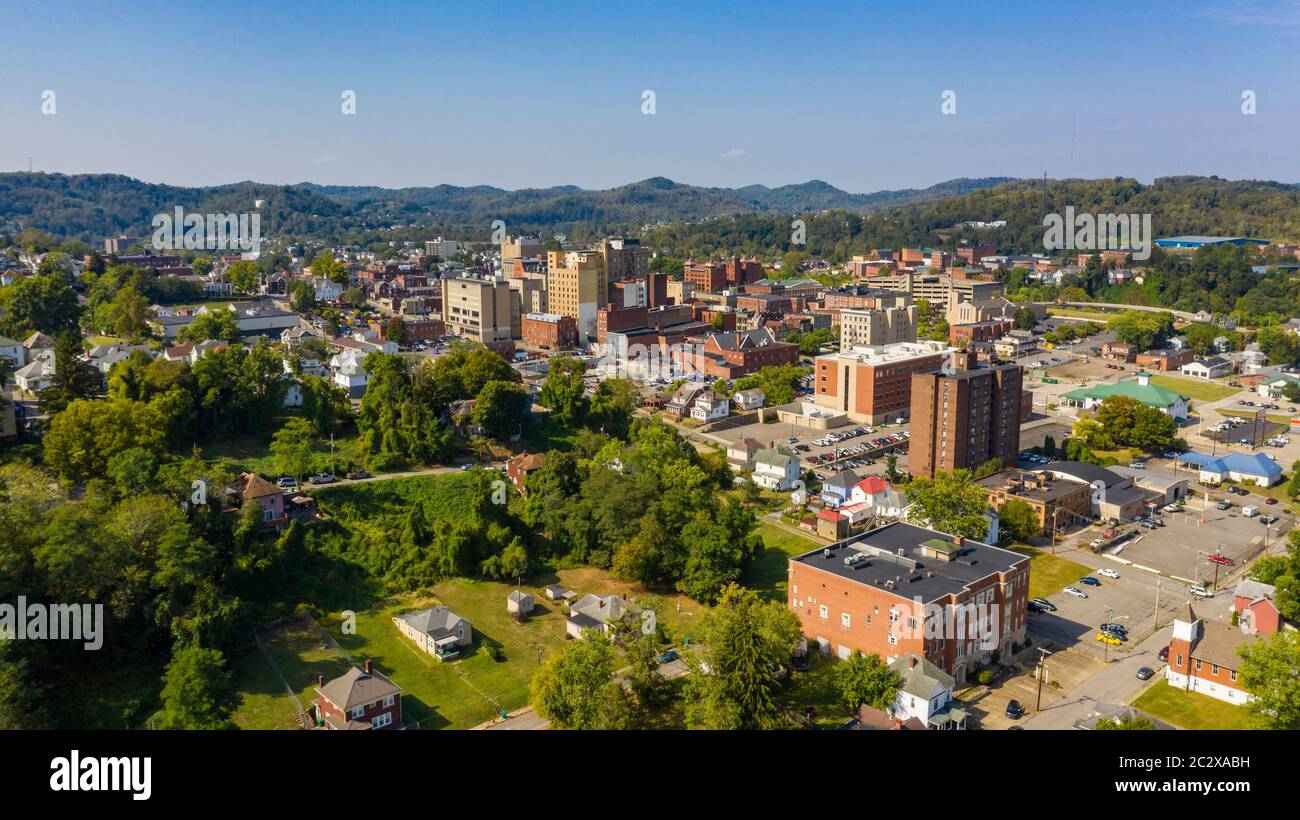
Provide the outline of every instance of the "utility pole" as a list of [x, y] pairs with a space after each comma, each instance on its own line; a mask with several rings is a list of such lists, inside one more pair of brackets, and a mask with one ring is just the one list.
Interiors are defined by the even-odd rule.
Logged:
[[[1109, 663], [1109, 641], [1103, 641], [1104, 653], [1104, 665]], [[1106, 605], [1105, 609], [1106, 615], [1105, 623], [1111, 623], [1111, 619], [1113, 611], [1112, 607]], [[1108, 635], [1109, 633], [1102, 631], [1102, 635]]]
[[1040, 655], [1038, 671], [1038, 678], [1037, 695], [1035, 711], [1037, 712], [1041, 711], [1041, 695], [1043, 682], [1046, 672], [1045, 659], [1051, 653], [1039, 646], [1038, 651]]
[[1160, 612], [1159, 608], [1160, 604], [1161, 578], [1157, 576], [1157, 585], [1154, 616], [1153, 631], [1159, 630], [1159, 616]]

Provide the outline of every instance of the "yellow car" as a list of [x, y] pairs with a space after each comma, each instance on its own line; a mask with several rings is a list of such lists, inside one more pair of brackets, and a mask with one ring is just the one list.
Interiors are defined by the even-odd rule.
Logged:
[[1099, 641], [1111, 645], [1119, 645], [1122, 643], [1120, 639], [1106, 632], [1099, 632], [1095, 638]]

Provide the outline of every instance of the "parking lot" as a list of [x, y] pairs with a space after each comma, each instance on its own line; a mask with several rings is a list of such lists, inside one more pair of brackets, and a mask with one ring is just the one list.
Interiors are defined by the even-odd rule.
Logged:
[[[1251, 496], [1236, 496], [1221, 492], [1213, 494], [1207, 509], [1203, 498], [1192, 498], [1183, 512], [1163, 513], [1160, 517], [1166, 525], [1152, 529], [1136, 528], [1137, 536], [1107, 553], [1132, 563], [1138, 568], [1145, 568], [1209, 587], [1216, 577], [1222, 579], [1263, 551], [1265, 536], [1274, 539], [1282, 538], [1294, 525], [1294, 519], [1288, 514], [1276, 512], [1272, 507]], [[1260, 514], [1248, 518], [1242, 514], [1243, 506], [1258, 506]], [[1232, 506], [1226, 510], [1218, 509], [1214, 498], [1231, 499]], [[1270, 526], [1261, 523], [1261, 517], [1277, 515], [1279, 519]], [[1216, 563], [1207, 556], [1218, 553], [1232, 563]]]

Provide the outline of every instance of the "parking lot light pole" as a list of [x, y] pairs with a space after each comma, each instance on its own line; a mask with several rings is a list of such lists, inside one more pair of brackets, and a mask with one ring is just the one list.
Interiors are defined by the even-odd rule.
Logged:
[[1047, 650], [1039, 646], [1038, 651], [1040, 654], [1039, 661], [1037, 694], [1035, 712], [1041, 711], [1041, 697], [1043, 681], [1046, 674], [1046, 657], [1052, 653]]
[[[1103, 641], [1104, 653], [1104, 664], [1108, 664], [1109, 660], [1109, 641]], [[1111, 623], [1113, 608], [1109, 606], [1105, 606], [1106, 617], [1104, 623], [1108, 624]], [[1102, 630], [1103, 635], [1109, 636], [1109, 632]]]

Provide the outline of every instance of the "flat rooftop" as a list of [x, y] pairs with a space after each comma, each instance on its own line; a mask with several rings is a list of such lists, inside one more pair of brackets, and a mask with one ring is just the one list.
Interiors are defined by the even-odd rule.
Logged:
[[[930, 603], [951, 595], [958, 595], [972, 584], [998, 572], [1008, 572], [1019, 565], [1028, 563], [1028, 557], [968, 539], [958, 546], [952, 536], [903, 522], [896, 522], [792, 558], [792, 562], [804, 564], [868, 586], [878, 587], [904, 598], [920, 597], [923, 603]], [[857, 555], [868, 556], [846, 566], [845, 559]], [[896, 582], [895, 588], [889, 591], [885, 582]], [[945, 560], [934, 553], [948, 554], [951, 560]]]
[[942, 342], [899, 342], [880, 346], [855, 346], [848, 350], [816, 357], [820, 359], [835, 359], [841, 362], [865, 365], [878, 365], [937, 355], [949, 356], [955, 349]]

